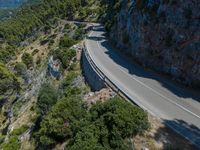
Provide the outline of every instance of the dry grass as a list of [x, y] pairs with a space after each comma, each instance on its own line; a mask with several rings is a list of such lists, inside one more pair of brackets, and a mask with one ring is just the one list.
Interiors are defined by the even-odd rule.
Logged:
[[195, 150], [196, 148], [188, 141], [178, 134], [176, 133], [168, 127], [163, 124], [157, 119], [154, 117], [150, 115], [149, 114], [149, 119], [151, 126], [150, 130], [145, 133], [144, 135], [138, 136], [134, 138], [134, 142], [135, 144], [136, 150], [140, 150], [143, 148], [147, 148], [150, 150], [159, 150], [174, 149], [179, 150], [177, 149], [184, 150]]

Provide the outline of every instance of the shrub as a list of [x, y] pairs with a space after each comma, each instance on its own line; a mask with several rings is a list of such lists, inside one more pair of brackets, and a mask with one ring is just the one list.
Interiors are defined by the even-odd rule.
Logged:
[[18, 136], [24, 133], [29, 127], [27, 125], [23, 125], [23, 126], [17, 129], [14, 129], [11, 133], [12, 136]]
[[54, 58], [59, 59], [61, 61], [62, 65], [63, 68], [67, 68], [69, 66], [70, 62], [72, 59], [73, 58], [76, 56], [76, 51], [72, 49], [60, 48], [56, 50], [53, 52], [53, 54]]
[[21, 144], [17, 136], [11, 136], [8, 141], [7, 143], [2, 144], [1, 148], [4, 150], [19, 150], [21, 146]]
[[43, 84], [40, 90], [38, 97], [37, 106], [38, 106], [40, 111], [42, 114], [46, 114], [57, 101], [58, 95], [57, 90], [53, 87], [50, 85], [46, 83], [44, 84]]
[[85, 116], [86, 112], [86, 110], [83, 106], [84, 104], [80, 99], [79, 97], [75, 96], [73, 97], [66, 97], [59, 100], [57, 104], [53, 107], [50, 113], [45, 117], [41, 123], [41, 127], [39, 131], [36, 133], [36, 137], [38, 140], [40, 145], [49, 146], [53, 145], [57, 142], [62, 141], [70, 137], [73, 133], [71, 132], [70, 125], [76, 121], [80, 120], [81, 119]]
[[22, 60], [25, 65], [26, 63], [26, 65], [29, 69], [32, 65], [33, 67], [33, 57], [28, 53], [24, 53], [22, 57]]
[[60, 43], [60, 47], [63, 47], [68, 48], [74, 45], [75, 43], [75, 42], [72, 38], [67, 35], [65, 35], [65, 36], [61, 38]]
[[87, 117], [73, 124], [72, 123], [72, 128], [73, 136], [70, 140], [65, 149], [73, 149], [71, 150], [80, 149], [84, 149], [88, 150], [93, 149], [111, 149], [130, 150], [133, 148], [126, 144], [124, 140], [131, 137], [135, 136], [144, 132], [149, 126], [147, 115], [144, 111], [137, 107], [131, 105], [127, 102], [117, 97], [115, 98], [103, 103], [99, 102], [91, 108]]
[[14, 69], [15, 69], [17, 75], [21, 76], [25, 76], [27, 69], [26, 65], [23, 63], [21, 62], [16, 64]]
[[76, 30], [73, 37], [75, 40], [79, 40], [83, 39], [85, 32], [85, 31], [82, 27], [77, 29]]
[[33, 49], [32, 56], [33, 56], [39, 52], [38, 48], [37, 50], [36, 48], [34, 51]]
[[10, 72], [6, 67], [6, 66], [1, 63], [0, 64], [0, 95], [2, 95], [9, 91], [10, 90], [18, 90], [20, 88], [20, 84], [19, 84], [18, 80], [15, 75]]

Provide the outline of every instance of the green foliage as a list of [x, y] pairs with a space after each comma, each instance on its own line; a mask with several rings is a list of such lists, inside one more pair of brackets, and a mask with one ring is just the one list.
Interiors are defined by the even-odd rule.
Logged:
[[0, 23], [0, 38], [1, 36], [5, 40], [11, 44], [17, 44], [21, 41], [25, 39], [26, 37], [31, 35], [32, 31], [42, 25], [48, 24], [51, 19], [55, 17], [66, 17], [70, 19], [74, 17], [75, 12], [79, 10], [81, 8], [83, 0], [64, 0], [66, 1], [60, 0], [42, 0], [38, 3], [22, 7], [16, 14], [15, 16]]
[[100, 0], [101, 4], [100, 6], [102, 7], [101, 9], [105, 10], [101, 13], [103, 13], [102, 16], [104, 16], [100, 19], [103, 20], [104, 23], [106, 23], [107, 29], [110, 29], [113, 24], [117, 14], [120, 10], [122, 2], [122, 0], [109, 0], [111, 1], [105, 0]]
[[29, 127], [27, 125], [23, 125], [23, 126], [17, 129], [15, 129], [11, 132], [11, 136], [18, 136], [24, 133]]
[[7, 143], [2, 144], [1, 148], [4, 150], [19, 150], [21, 146], [21, 144], [17, 136], [11, 136], [8, 141]]
[[55, 146], [58, 142], [62, 142], [67, 141], [66, 149], [76, 150], [78, 149], [89, 150], [93, 149], [102, 150], [106, 149], [107, 150], [115, 149], [126, 150], [132, 149], [125, 141], [125, 139], [130, 138], [139, 134], [143, 133], [149, 126], [147, 115], [144, 111], [137, 107], [133, 106], [129, 103], [117, 97], [103, 103], [99, 102], [91, 107], [89, 110], [84, 103], [81, 98], [81, 89], [78, 87], [74, 87], [73, 82], [77, 75], [76, 71], [70, 71], [64, 80], [61, 88], [64, 92], [64, 97], [57, 101], [56, 103], [43, 119], [38, 130], [35, 134], [36, 141], [38, 141], [38, 145], [44, 148], [49, 148]]
[[58, 92], [55, 88], [50, 85], [46, 83], [44, 84], [43, 84], [40, 90], [38, 97], [37, 106], [39, 107], [40, 111], [42, 114], [46, 114], [57, 101], [58, 96]]
[[84, 38], [85, 31], [83, 27], [78, 27], [80, 28], [76, 29], [73, 37], [75, 40], [80, 40]]
[[67, 35], [65, 35], [65, 36], [61, 38], [60, 43], [60, 47], [68, 48], [74, 45], [75, 43], [75, 42], [72, 38]]
[[22, 60], [25, 65], [26, 63], [26, 65], [29, 69], [32, 65], [33, 67], [33, 59], [32, 55], [28, 53], [24, 53], [22, 57]]
[[62, 88], [65, 89], [70, 88], [68, 87], [72, 86], [72, 83], [74, 79], [77, 75], [74, 71], [72, 71], [68, 73], [64, 80], [62, 84]]
[[70, 23], [66, 23], [64, 29], [67, 30], [71, 29], [72, 27]]
[[[66, 149], [75, 150], [81, 149], [82, 150], [93, 150], [91, 149], [99, 150], [103, 150], [108, 149], [110, 148], [106, 148], [97, 140], [99, 140], [99, 136], [101, 131], [93, 124], [90, 125], [89, 122], [85, 124], [84, 123], [82, 128], [78, 129], [78, 131], [75, 135], [73, 143], [69, 143], [66, 147]], [[79, 126], [81, 126], [81, 124], [76, 124]]]
[[15, 54], [16, 48], [13, 46], [6, 45], [8, 46], [4, 47], [0, 47], [0, 62], [5, 63], [12, 59], [12, 58]]
[[60, 49], [56, 49], [53, 53], [54, 58], [59, 59], [61, 61], [63, 68], [67, 68], [69, 66], [70, 62], [72, 59], [73, 58], [76, 56], [76, 51], [72, 49], [62, 48], [58, 48]]
[[22, 76], [24, 77], [26, 73], [27, 69], [26, 65], [24, 63], [20, 62], [21, 63], [17, 63], [15, 66], [14, 70], [15, 70], [17, 75]]
[[89, 150], [93, 147], [95, 149], [112, 149], [129, 150], [133, 149], [127, 145], [124, 141], [124, 139], [135, 136], [144, 132], [149, 126], [147, 115], [141, 109], [126, 102], [116, 97], [113, 99], [104, 103], [100, 102], [95, 105], [91, 108], [87, 117], [81, 121], [77, 122], [72, 125], [73, 133], [73, 138], [71, 138], [69, 144], [67, 145], [67, 149], [80, 149]]
[[65, 140], [67, 138], [71, 137], [72, 133], [71, 129], [70, 128], [71, 123], [72, 123], [79, 120], [84, 117], [86, 113], [86, 109], [84, 108], [84, 104], [80, 99], [80, 98], [74, 95], [73, 97], [67, 97], [60, 99], [57, 103], [52, 109], [50, 113], [45, 117], [41, 123], [41, 127], [39, 131], [37, 132], [36, 137], [41, 145], [47, 146], [50, 145], [55, 144], [56, 140], [57, 142]]
[[15, 75], [10, 72], [6, 67], [6, 66], [1, 63], [0, 64], [0, 95], [2, 95], [9, 91], [10, 90], [18, 90], [19, 88], [19, 84], [18, 80]]
[[110, 130], [117, 130], [122, 137], [124, 138], [132, 136], [134, 136], [141, 133], [148, 128], [148, 121], [147, 114], [141, 109], [128, 103], [127, 102], [116, 97], [116, 98], [113, 99], [104, 103], [98, 103], [91, 108], [90, 112], [92, 115], [92, 120], [95, 120], [99, 118], [104, 119], [102, 120]]
[[[77, 12], [84, 6], [90, 2], [87, 0], [35, 0], [28, 3], [30, 4], [20, 8], [16, 13], [16, 14], [9, 18], [1, 21], [0, 24], [0, 43], [6, 43], [13, 46], [14, 45], [20, 45], [20, 41], [21, 42], [25, 40], [29, 37], [34, 35], [35, 31], [36, 31], [42, 28], [45, 33], [48, 33], [51, 28], [56, 25], [57, 19], [58, 18], [73, 19]], [[13, 47], [7, 46], [9, 47], [0, 47], [0, 62], [4, 63], [9, 61], [15, 55], [16, 49]], [[71, 39], [67, 37], [63, 38], [61, 42], [63, 47], [68, 47], [72, 46], [75, 42]], [[54, 43], [51, 39], [50, 44]]]

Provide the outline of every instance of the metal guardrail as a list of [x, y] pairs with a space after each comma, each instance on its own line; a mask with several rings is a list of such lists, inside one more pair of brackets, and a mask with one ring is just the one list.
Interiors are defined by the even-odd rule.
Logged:
[[120, 89], [119, 89], [117, 85], [113, 82], [99, 69], [96, 64], [92, 59], [89, 54], [85, 45], [85, 42], [84, 44], [83, 51], [88, 61], [92, 67], [102, 79], [108, 87], [109, 87], [114, 91], [121, 97], [124, 98], [135, 105], [137, 105], [127, 94]]
[[[139, 104], [136, 103], [138, 102], [134, 102], [132, 98], [126, 93], [122, 90], [113, 82], [99, 69], [96, 64], [92, 59], [89, 54], [85, 45], [85, 44], [84, 42], [84, 46], [83, 50], [87, 59], [91, 65], [92, 67], [99, 75], [107, 85], [108, 86], [116, 92], [120, 97], [125, 98], [128, 102], [132, 102], [131, 103], [140, 107], [145, 111], [148, 111], [148, 109], [143, 106]], [[189, 139], [182, 134], [177, 130], [169, 124], [167, 122], [166, 125], [176, 132], [178, 134], [182, 136], [186, 139], [188, 140], [196, 146], [197, 146], [198, 149], [200, 149], [199, 145], [194, 142], [190, 139]], [[157, 117], [162, 123], [163, 120], [161, 118]], [[156, 115], [154, 114], [150, 111], [149, 111], [152, 115]]]

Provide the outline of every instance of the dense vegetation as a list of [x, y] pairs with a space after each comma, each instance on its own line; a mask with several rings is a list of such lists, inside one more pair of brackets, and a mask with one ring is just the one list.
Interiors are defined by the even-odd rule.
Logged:
[[69, 48], [72, 46], [77, 42], [75, 40], [67, 35], [64, 35], [64, 37], [62, 37], [60, 41], [59, 48], [53, 51], [53, 55], [55, 59], [59, 59], [61, 61], [62, 65], [62, 67], [66, 69], [69, 65], [71, 60], [76, 56], [76, 51], [72, 49]]
[[[79, 9], [83, 6], [87, 5], [89, 1], [85, 0], [64, 0], [66, 1], [60, 0], [43, 0], [39, 3], [34, 3], [34, 4], [23, 7], [16, 13], [16, 15], [9, 19], [0, 22], [0, 41], [4, 43], [8, 43], [10, 45], [18, 45], [24, 40], [28, 37], [30, 37], [34, 32], [43, 27], [44, 30], [49, 28], [52, 21], [56, 19], [56, 17], [66, 18], [71, 20]], [[8, 53], [7, 46], [2, 45], [0, 48], [0, 60], [1, 62], [5, 62], [9, 60], [14, 55], [16, 50], [12, 47], [11, 53]]]
[[69, 143], [66, 147], [69, 149], [85, 149], [90, 150], [94, 148], [101, 149], [132, 149], [125, 141], [126, 138], [131, 138], [137, 134], [141, 133], [148, 128], [148, 123], [146, 114], [141, 110], [128, 104], [128, 103], [118, 98], [116, 98], [104, 103], [98, 103], [91, 108], [88, 113], [86, 108], [84, 104], [79, 97], [72, 96], [63, 98], [54, 106], [52, 110], [44, 119], [41, 123], [41, 127], [36, 136], [39, 142], [39, 146], [50, 147], [57, 143], [62, 141], [69, 140]]
[[39, 112], [42, 114], [46, 114], [56, 102], [57, 100], [58, 95], [57, 91], [58, 92], [53, 86], [46, 83], [44, 84], [43, 84], [40, 90], [38, 97], [38, 102]]
[[[22, 48], [17, 48], [21, 45], [20, 43], [27, 39], [27, 37], [33, 36], [38, 30], [40, 30], [45, 32], [52, 28], [52, 24], [55, 24], [58, 17], [63, 18], [72, 19], [77, 14], [75, 13], [90, 2], [86, 0], [45, 0], [37, 1], [39, 0], [34, 0], [31, 5], [27, 5], [21, 8], [17, 11], [15, 15], [8, 19], [4, 20], [0, 22], [0, 63], [2, 63], [0, 67], [1, 81], [0, 85], [1, 87], [1, 93], [5, 93], [7, 90], [16, 89], [17, 85], [17, 77], [13, 74], [6, 67], [4, 64], [8, 63]], [[56, 53], [56, 57], [60, 59], [65, 69], [69, 63], [70, 59], [75, 56], [75, 52], [67, 49], [71, 46], [76, 42], [74, 40], [66, 35], [62, 38], [59, 49]], [[15, 66], [16, 75], [18, 76], [26, 73], [25, 70], [33, 66], [33, 59], [32, 55], [28, 53], [24, 53], [22, 57], [23, 63], [19, 64]], [[79, 37], [81, 31], [76, 33]]]
[[125, 150], [132, 149], [131, 145], [129, 145], [125, 139], [130, 138], [142, 132], [148, 128], [148, 123], [146, 114], [140, 109], [131, 105], [127, 102], [126, 102], [121, 99], [116, 97], [104, 103], [100, 102], [94, 105], [89, 111], [86, 118], [80, 121], [76, 122], [72, 125], [73, 138], [72, 138], [66, 148], [73, 149], [88, 149], [86, 150], [95, 149], [116, 149]]
[[[49, 54], [56, 59], [60, 60], [62, 68], [67, 70], [67, 75], [60, 81], [45, 82], [41, 87], [36, 97], [37, 100], [32, 104], [31, 111], [36, 114], [33, 122], [34, 127], [31, 133], [31, 140], [33, 140], [37, 149], [49, 149], [53, 148], [59, 143], [65, 143], [65, 148], [74, 150], [81, 149], [87, 150], [96, 149], [118, 149], [127, 150], [132, 149], [132, 143], [129, 142], [131, 138], [144, 132], [149, 126], [147, 114], [137, 107], [132, 105], [120, 98], [116, 97], [104, 103], [98, 102], [90, 107], [83, 100], [85, 89], [78, 84], [77, 78], [81, 76], [80, 68], [76, 68], [77, 63], [71, 60], [76, 57], [76, 51], [71, 48], [76, 43], [83, 39], [85, 32], [85, 25], [81, 25], [74, 29], [74, 34], [72, 35], [66, 33], [62, 36], [56, 49], [52, 49]], [[26, 78], [27, 69], [34, 71], [36, 63], [34, 57], [40, 50], [32, 48], [33, 53], [24, 52], [21, 58], [21, 62], [15, 62], [12, 69], [15, 72], [13, 73], [4, 65], [11, 60], [21, 50], [23, 41], [26, 41], [28, 37], [34, 36], [37, 31], [43, 31], [46, 36], [40, 40], [40, 45], [43, 46], [47, 44], [49, 45], [55, 42], [49, 38], [48, 34], [50, 29], [54, 26], [59, 18], [65, 18], [70, 20], [74, 18], [85, 19], [91, 12], [89, 6], [97, 2], [92, 0], [41, 0], [40, 2], [20, 8], [16, 15], [9, 19], [0, 22], [0, 83], [0, 95], [8, 92], [17, 91], [20, 89], [19, 79]], [[31, 127], [23, 126], [19, 128], [11, 131], [6, 142], [0, 146], [1, 149], [10, 150], [20, 149], [22, 144], [19, 137]], [[111, 8], [116, 10], [119, 8], [120, 0], [114, 1], [100, 1], [106, 12], [111, 12]], [[69, 24], [65, 24], [65, 30], [72, 30]], [[97, 7], [95, 12], [102, 13], [103, 9]], [[57, 87], [50, 83], [58, 83]], [[114, 8], [110, 7], [114, 4]], [[106, 18], [110, 18], [109, 14]], [[108, 23], [108, 27], [112, 24]]]
[[12, 93], [12, 90], [18, 90], [19, 88], [19, 84], [18, 80], [15, 76], [15, 75], [10, 72], [6, 67], [6, 66], [1, 63], [0, 64], [0, 95], [6, 94], [6, 92], [11, 91]]

